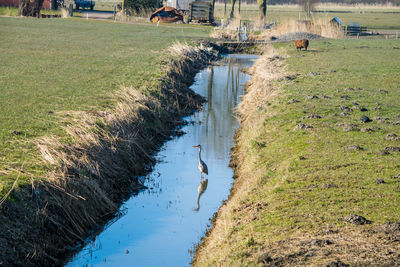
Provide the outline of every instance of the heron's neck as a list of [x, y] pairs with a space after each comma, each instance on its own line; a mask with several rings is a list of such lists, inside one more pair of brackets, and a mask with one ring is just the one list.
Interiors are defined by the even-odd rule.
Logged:
[[201, 161], [201, 148], [199, 148], [198, 157], [199, 161]]

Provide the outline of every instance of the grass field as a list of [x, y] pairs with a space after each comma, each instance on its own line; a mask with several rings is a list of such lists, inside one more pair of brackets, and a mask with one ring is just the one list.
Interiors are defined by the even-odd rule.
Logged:
[[[250, 91], [240, 109], [244, 121], [237, 144], [237, 179], [229, 202], [218, 215], [217, 223], [204, 247], [200, 248], [196, 264], [200, 266], [226, 264], [234, 266], [267, 263], [322, 265], [338, 259], [351, 264], [395, 263], [399, 242], [385, 242], [392, 239], [390, 235], [379, 235], [382, 223], [400, 222], [400, 164], [400, 138], [393, 140], [400, 136], [400, 47], [399, 41], [360, 40], [329, 40], [311, 42], [311, 50], [297, 53], [289, 44], [279, 44], [275, 46], [289, 56], [283, 63], [288, 73], [297, 74], [293, 81], [286, 79], [275, 80], [271, 83], [260, 84], [258, 93]], [[352, 214], [362, 215], [374, 223], [364, 226], [354, 226], [344, 221], [345, 217]], [[311, 244], [317, 239], [328, 240], [333, 246]], [[366, 115], [373, 120], [364, 124], [360, 119]]]
[[43, 164], [33, 141], [40, 137], [53, 134], [65, 138], [66, 136], [62, 126], [66, 124], [65, 112], [79, 110], [105, 110], [113, 106], [114, 102], [111, 93], [119, 89], [121, 85], [132, 86], [146, 93], [155, 92], [164, 69], [161, 60], [169, 56], [162, 51], [177, 41], [189, 42], [208, 35], [209, 27], [173, 25], [156, 27], [121, 24], [73, 19], [50, 19], [8, 18], [0, 17], [0, 53], [2, 57], [0, 68], [0, 139], [0, 196], [8, 191], [23, 165], [24, 172], [20, 178], [20, 184], [30, 183], [30, 178], [41, 179], [48, 169]]
[[[314, 18], [332, 18], [336, 16], [340, 18], [345, 25], [351, 22], [360, 22], [362, 26], [376, 30], [400, 30], [400, 8], [396, 7], [356, 6], [336, 6], [322, 5], [317, 7], [316, 12], [312, 13]], [[279, 23], [289, 19], [305, 19], [306, 14], [301, 10], [299, 6], [293, 5], [281, 6], [277, 5], [273, 6], [267, 6], [267, 16], [266, 20], [268, 23], [275, 22]], [[240, 17], [244, 20], [253, 20], [258, 17], [258, 10], [256, 5], [242, 5], [241, 8]], [[230, 12], [230, 4], [227, 5], [227, 11], [225, 16], [224, 4], [216, 4], [215, 11], [215, 18], [220, 19], [229, 16]], [[234, 9], [238, 10], [237, 5]]]
[[[396, 152], [400, 141], [392, 140], [400, 136], [400, 75], [400, 44], [398, 40], [343, 40], [312, 41], [309, 52], [295, 52], [290, 44], [276, 44], [276, 49], [289, 56], [284, 62], [288, 72], [300, 74], [292, 81], [284, 78], [262, 86], [263, 91], [272, 87], [278, 90], [274, 96], [268, 95], [268, 100], [258, 96], [243, 107], [242, 115], [251, 119], [251, 123], [244, 124], [238, 140], [238, 179], [233, 191], [233, 200], [223, 207], [218, 222], [211, 235], [211, 241], [201, 248], [196, 262], [199, 266], [225, 264], [258, 264], [289, 252], [286, 264], [292, 259], [308, 261], [307, 254], [298, 254], [296, 249], [301, 246], [292, 240], [307, 235], [311, 240], [327, 229], [339, 234], [343, 240], [357, 234], [360, 245], [341, 252], [341, 241], [335, 236], [328, 237], [339, 246], [332, 254], [343, 255], [345, 261], [355, 263], [369, 263], [375, 254], [368, 251], [369, 246], [381, 248], [375, 252], [389, 259], [395, 254], [398, 243], [383, 243], [388, 237], [376, 236], [377, 227], [386, 222], [400, 222], [399, 164], [400, 152]], [[124, 86], [131, 86], [145, 94], [157, 94], [165, 68], [162, 63], [169, 55], [162, 51], [177, 41], [188, 42], [208, 36], [211, 27], [191, 25], [135, 25], [76, 19], [40, 19], [0, 17], [0, 52], [2, 56], [0, 69], [0, 198], [8, 191], [18, 176], [20, 185], [29, 184], [32, 179], [43, 179], [51, 167], [44, 164], [34, 141], [44, 136], [56, 135], [65, 143], [73, 142], [62, 127], [70, 124], [69, 111], [94, 111], [111, 109], [116, 104], [112, 93]], [[321, 6], [319, 10], [332, 12], [327, 13], [315, 12], [314, 16], [327, 17], [339, 16], [345, 24], [356, 21], [372, 29], [399, 30], [399, 8]], [[267, 22], [305, 17], [296, 6], [269, 6]], [[344, 222], [343, 218], [351, 214], [359, 214], [374, 222], [361, 228]], [[330, 252], [320, 249], [309, 257], [311, 263], [323, 264], [334, 256], [317, 254]], [[241, 16], [244, 20], [257, 17], [257, 8], [243, 5]], [[16, 16], [16, 9], [0, 8], [0, 15]], [[217, 17], [223, 17], [223, 5], [217, 5]], [[371, 117], [372, 122], [365, 124], [360, 121], [361, 116]], [[294, 130], [303, 124], [314, 128]], [[289, 244], [286, 252], [282, 251], [283, 245]], [[356, 251], [364, 245], [365, 251]]]
[[0, 6], [0, 15], [3, 16], [17, 16], [18, 14], [18, 9], [13, 7], [6, 7]]

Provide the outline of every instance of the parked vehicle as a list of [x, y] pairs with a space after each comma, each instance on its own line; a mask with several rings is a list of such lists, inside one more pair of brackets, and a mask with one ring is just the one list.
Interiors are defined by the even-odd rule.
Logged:
[[75, 1], [76, 9], [79, 10], [79, 8], [90, 8], [90, 10], [94, 10], [93, 9], [95, 5], [95, 1], [87, 0], [73, 0]]

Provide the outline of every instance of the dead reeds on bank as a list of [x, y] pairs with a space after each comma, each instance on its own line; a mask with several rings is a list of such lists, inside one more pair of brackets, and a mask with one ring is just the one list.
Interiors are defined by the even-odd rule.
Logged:
[[306, 32], [316, 34], [326, 38], [344, 38], [344, 33], [342, 29], [336, 25], [331, 23], [329, 18], [327, 17], [325, 18], [313, 18], [312, 20], [306, 21], [299, 20], [293, 19], [287, 19], [279, 23], [275, 26], [268, 30], [262, 31], [259, 36], [254, 38], [268, 39], [273, 36], [278, 36], [286, 33], [299, 32]]
[[[281, 35], [288, 33], [305, 32], [315, 34], [327, 38], [343, 38], [344, 34], [343, 29], [336, 25], [330, 22], [330, 18], [326, 17], [315, 17], [310, 20], [301, 20], [290, 18], [285, 19], [267, 29], [264, 29], [264, 22], [257, 20], [251, 20], [245, 23], [249, 40], [258, 41], [269, 41], [273, 38], [277, 39]], [[238, 29], [241, 24], [240, 16], [238, 16], [217, 28], [211, 33], [211, 37], [219, 39], [236, 40], [238, 35]]]
[[132, 87], [123, 87], [112, 96], [116, 103], [113, 109], [105, 111], [79, 111], [57, 114], [63, 118], [68, 138], [62, 140], [55, 136], [48, 136], [36, 141], [38, 149], [49, 170], [45, 179], [32, 183], [32, 188], [21, 188], [14, 193], [14, 201], [6, 201], [2, 207], [0, 222], [3, 228], [0, 234], [0, 256], [4, 264], [31, 265], [49, 266], [62, 264], [68, 254], [78, 245], [82, 245], [89, 236], [89, 231], [96, 230], [118, 213], [119, 204], [134, 191], [141, 187], [135, 177], [143, 174], [150, 169], [153, 162], [152, 155], [162, 143], [174, 132], [174, 128], [179, 122], [179, 117], [188, 114], [201, 105], [203, 99], [188, 88], [199, 68], [216, 56], [206, 50], [176, 43], [169, 51], [170, 55], [165, 63], [168, 68], [160, 83], [160, 87], [153, 90], [147, 95]]

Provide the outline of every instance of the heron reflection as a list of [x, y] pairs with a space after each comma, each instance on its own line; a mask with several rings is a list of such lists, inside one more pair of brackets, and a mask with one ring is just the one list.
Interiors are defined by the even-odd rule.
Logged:
[[204, 179], [206, 180], [202, 180], [198, 186], [197, 204], [197, 207], [193, 210], [198, 211], [200, 208], [200, 203], [199, 205], [201, 195], [206, 191], [208, 184], [208, 179]]

